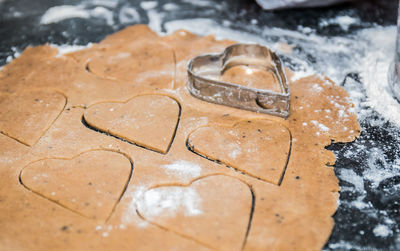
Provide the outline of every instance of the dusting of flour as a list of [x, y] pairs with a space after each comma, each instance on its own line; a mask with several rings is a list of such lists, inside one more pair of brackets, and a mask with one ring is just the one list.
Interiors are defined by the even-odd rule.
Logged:
[[388, 226], [382, 225], [380, 224], [375, 227], [373, 231], [376, 236], [382, 237], [386, 237], [391, 234], [392, 231], [387, 227]]
[[152, 189], [147, 191], [144, 195], [143, 199], [138, 202], [138, 207], [141, 212], [145, 213], [147, 217], [175, 217], [178, 213], [182, 213], [185, 216], [196, 216], [202, 214], [201, 205], [201, 199], [197, 192], [194, 188], [188, 187], [184, 187], [172, 186], [170, 187], [161, 187]]
[[162, 170], [163, 168], [167, 174], [173, 176], [180, 178], [184, 181], [189, 181], [196, 177], [199, 177], [201, 174], [201, 166], [195, 163], [189, 161], [183, 160], [178, 160], [174, 162], [173, 163], [161, 166]]
[[89, 9], [83, 4], [75, 6], [76, 5], [67, 5], [57, 6], [49, 8], [46, 12], [42, 17], [40, 23], [43, 24], [47, 24], [54, 23], [69, 19], [76, 18], [81, 18], [85, 19], [92, 18], [100, 18], [105, 20], [108, 25], [113, 25], [113, 15], [112, 11], [105, 7], [99, 6], [93, 9]]

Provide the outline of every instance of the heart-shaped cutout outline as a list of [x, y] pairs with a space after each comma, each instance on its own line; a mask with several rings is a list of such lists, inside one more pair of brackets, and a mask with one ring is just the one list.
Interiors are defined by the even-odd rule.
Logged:
[[[286, 172], [287, 167], [290, 160], [291, 153], [292, 147], [292, 136], [291, 132], [288, 128], [277, 122], [272, 120], [263, 120], [260, 119], [256, 120], [244, 120], [240, 121], [228, 126], [226, 125], [213, 125], [203, 126], [196, 129], [191, 132], [188, 136], [186, 141], [186, 145], [189, 151], [193, 152], [193, 153], [211, 161], [224, 165], [229, 168], [231, 168], [241, 173], [250, 177], [258, 179], [265, 182], [279, 186], [281, 185]], [[253, 123], [252, 126], [258, 122], [259, 123], [265, 122], [273, 125], [274, 124], [280, 125], [280, 128], [285, 130], [287, 132], [289, 139], [288, 143], [287, 156], [285, 159], [283, 167], [279, 169], [279, 165], [277, 171], [282, 170], [279, 174], [279, 178], [270, 181], [271, 177], [261, 177], [259, 169], [257, 172], [246, 170], [245, 164], [241, 165], [236, 165], [232, 164], [232, 161], [228, 152], [229, 157], [219, 156], [215, 156], [215, 154], [196, 148], [195, 145], [198, 146], [198, 144], [193, 144], [191, 141], [191, 137], [203, 129], [209, 129], [219, 131], [217, 130], [222, 128], [224, 133], [230, 133], [227, 131], [236, 129], [238, 126]], [[247, 141], [249, 140], [242, 132], [235, 141], [235, 143], [239, 142], [242, 140]], [[273, 168], [272, 174], [274, 174], [276, 167], [266, 166], [264, 168]], [[244, 150], [245, 154], [249, 149], [240, 149], [240, 153], [241, 155]], [[264, 132], [259, 128], [257, 132], [261, 134]], [[224, 141], [224, 151], [227, 146]], [[234, 153], [235, 155], [239, 154], [239, 153]], [[248, 161], [255, 161], [252, 159]], [[248, 129], [246, 133], [249, 133]], [[258, 155], [260, 154], [258, 151]], [[247, 164], [247, 158], [246, 161]]]
[[[182, 232], [178, 230], [169, 228], [169, 227], [162, 223], [158, 223], [151, 219], [149, 215], [146, 216], [140, 203], [144, 203], [143, 200], [145, 200], [146, 193], [156, 190], [156, 189], [171, 188], [190, 189], [196, 183], [200, 183], [205, 181], [209, 178], [213, 178], [222, 177], [226, 179], [230, 179], [233, 181], [238, 182], [247, 187], [250, 193], [251, 199], [249, 206], [249, 214], [246, 229], [244, 229], [244, 235], [240, 247], [238, 246], [237, 248], [242, 250], [245, 246], [247, 239], [248, 234], [249, 234], [253, 217], [255, 205], [255, 194], [252, 187], [241, 179], [229, 175], [223, 174], [218, 174], [218, 173], [199, 177], [186, 184], [178, 184], [174, 183], [170, 184], [157, 185], [149, 188], [143, 193], [141, 198], [136, 203], [136, 211], [139, 216], [144, 220], [163, 229], [166, 229], [175, 233], [185, 238], [193, 240], [207, 247], [213, 249], [218, 248], [204, 240], [199, 239], [189, 233]], [[231, 188], [229, 191], [233, 194], [233, 198], [237, 192], [235, 192], [235, 188]], [[154, 198], [151, 198], [151, 203], [154, 204]], [[169, 216], [156, 216], [154, 217], [165, 217], [169, 218]], [[185, 215], [184, 219], [192, 216]], [[220, 227], [223, 229], [232, 229], [230, 228]], [[155, 196], [159, 199], [163, 199], [157, 196]], [[191, 205], [182, 205], [187, 207]], [[199, 215], [195, 215], [194, 217], [199, 217]], [[217, 240], [221, 239], [217, 236]], [[215, 190], [212, 194], [215, 195]], [[238, 205], [242, 205], [240, 202]], [[210, 212], [214, 212], [213, 210]]]
[[[175, 138], [178, 127], [179, 126], [182, 109], [179, 101], [174, 98], [167, 95], [159, 94], [145, 94], [132, 97], [126, 101], [117, 101], [103, 102], [95, 104], [86, 109], [82, 117], [82, 123], [88, 128], [95, 131], [111, 136], [120, 140], [143, 148], [149, 150], [157, 152], [163, 154], [167, 154], [171, 147]], [[177, 114], [176, 122], [172, 131], [170, 135], [170, 140], [166, 146], [162, 147], [162, 146], [158, 147], [152, 144], [147, 140], [142, 140], [138, 139], [131, 135], [127, 136], [120, 132], [121, 128], [115, 128], [117, 129], [109, 128], [103, 128], [94, 122], [87, 118], [88, 112], [94, 107], [98, 105], [102, 105], [113, 104], [120, 106], [119, 109], [123, 106], [135, 101], [135, 99], [146, 97], [151, 97], [149, 96], [154, 96], [164, 98], [175, 103], [178, 110]], [[140, 107], [140, 112], [143, 113], [143, 107]], [[166, 125], [162, 125], [163, 129]]]
[[[37, 195], [58, 205], [72, 212], [88, 219], [100, 220], [106, 222], [110, 219], [116, 208], [118, 204], [121, 200], [124, 195], [132, 177], [134, 167], [133, 160], [126, 154], [118, 151], [106, 149], [93, 149], [76, 155], [70, 158], [57, 157], [53, 157], [41, 159], [31, 162], [22, 168], [19, 175], [19, 181], [22, 186], [26, 189]], [[122, 189], [111, 210], [104, 218], [97, 218], [86, 214], [65, 204], [66, 203], [57, 199], [42, 193], [41, 191], [37, 191], [38, 188], [32, 188], [30, 184], [29, 186], [26, 181], [24, 183], [24, 173], [33, 165], [43, 162], [47, 160], [53, 160], [57, 162], [61, 161], [65, 161], [69, 162], [71, 161], [75, 161], [80, 158], [86, 154], [94, 153], [95, 152], [104, 152], [116, 154], [120, 155], [121, 158], [125, 158], [129, 162], [130, 166], [130, 170], [125, 183], [122, 188]], [[91, 188], [94, 185], [90, 182], [88, 184]], [[37, 180], [34, 178], [38, 176], [33, 176], [33, 180]], [[44, 176], [44, 173], [39, 174]], [[78, 165], [80, 162], [78, 160]], [[63, 185], [60, 186], [63, 187]], [[49, 194], [52, 195], [52, 193]]]
[[[139, 41], [136, 41], [130, 44], [123, 44], [127, 47], [118, 48], [124, 52], [116, 54], [113, 47], [100, 48], [99, 53], [93, 58], [88, 59], [85, 65], [85, 71], [99, 78], [122, 82], [142, 82], [142, 84], [150, 84], [148, 83], [152, 78], [159, 79], [171, 79], [171, 81], [164, 81], [164, 85], [157, 86], [161, 89], [166, 88], [170, 88], [171, 84], [174, 85], [175, 69], [174, 56], [174, 52], [170, 46], [165, 43], [158, 41], [152, 41], [150, 46]], [[161, 68], [154, 70], [160, 73], [158, 76], [146, 74], [147, 70], [139, 70], [138, 68], [148, 69], [148, 65], [154, 65]], [[139, 61], [139, 67], [123, 61], [139, 57], [144, 57]], [[147, 59], [151, 59], [143, 65], [143, 61]], [[138, 80], [145, 77], [146, 81], [140, 81]], [[154, 62], [154, 60], [158, 60], [158, 62]], [[119, 69], [115, 69], [117, 65]], [[170, 65], [171, 69], [168, 69]], [[129, 67], [124, 69], [123, 67]]]

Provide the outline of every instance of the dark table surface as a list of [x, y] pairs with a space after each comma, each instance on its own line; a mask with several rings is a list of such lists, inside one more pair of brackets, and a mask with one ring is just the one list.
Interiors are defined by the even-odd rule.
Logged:
[[[340, 194], [340, 205], [334, 217], [336, 223], [331, 236], [325, 247], [326, 250], [400, 250], [400, 236], [399, 232], [400, 214], [400, 173], [386, 171], [388, 167], [397, 163], [400, 152], [399, 144], [400, 128], [384, 119], [377, 112], [372, 111], [369, 116], [360, 121], [363, 131], [361, 137], [352, 143], [331, 145], [329, 149], [334, 150], [338, 157], [335, 167], [343, 190]], [[139, 1], [120, 0], [115, 4], [107, 5], [107, 1], [88, 0], [84, 1], [68, 0], [0, 0], [0, 66], [11, 60], [28, 45], [37, 45], [45, 43], [79, 45], [84, 45], [102, 40], [105, 36], [132, 24], [149, 22], [148, 14]], [[309, 27], [316, 35], [326, 37], [345, 37], [364, 29], [379, 26], [394, 26], [397, 18], [397, 1], [382, 0], [354, 2], [327, 8], [276, 11], [270, 12], [263, 11], [253, 0], [207, 0], [208, 4], [201, 4], [202, 2], [179, 0], [168, 1], [160, 0], [156, 8], [157, 12], [162, 14], [161, 31], [165, 31], [164, 23], [173, 20], [180, 20], [194, 18], [212, 19], [218, 24], [229, 24], [230, 29], [252, 32], [249, 27], [275, 27], [287, 30], [296, 30], [300, 27]], [[101, 6], [113, 13], [111, 21], [94, 17], [86, 19], [74, 18], [44, 25], [40, 23], [41, 16], [51, 7], [62, 5], [83, 5], [88, 9]], [[364, 179], [363, 186], [358, 189], [340, 174], [348, 169], [361, 176], [372, 168], [383, 170], [387, 174], [376, 187], [371, 185], [368, 179]], [[334, 24], [321, 27], [321, 21], [338, 16], [350, 16], [360, 20], [344, 30], [340, 25]], [[138, 14], [137, 18], [132, 22], [121, 22], [120, 13], [121, 8], [128, 5], [134, 7]], [[340, 84], [346, 87], [350, 83], [361, 83], [358, 72], [348, 72]], [[390, 232], [383, 236], [375, 233], [376, 225], [382, 225]], [[166, 11], [160, 7], [172, 1], [180, 8]], [[370, 148], [379, 149], [379, 156], [371, 161]], [[362, 202], [367, 204], [367, 207], [355, 207], [354, 203], [359, 198], [362, 193]], [[306, 51], [303, 55], [309, 64], [313, 64], [313, 58]], [[370, 121], [385, 121], [378, 124]], [[349, 157], [348, 152], [355, 152]], [[276, 40], [280, 38], [265, 38]], [[253, 19], [257, 20], [256, 25]]]

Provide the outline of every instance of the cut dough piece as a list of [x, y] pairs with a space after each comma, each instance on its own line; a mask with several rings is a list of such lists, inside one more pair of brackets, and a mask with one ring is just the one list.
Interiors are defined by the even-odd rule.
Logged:
[[158, 95], [144, 95], [135, 97], [124, 103], [113, 102], [96, 104], [91, 107], [85, 112], [84, 117], [85, 121], [91, 126], [99, 130], [110, 134], [114, 136], [161, 153], [167, 153], [172, 142], [178, 123], [180, 111], [179, 104], [173, 99], [166, 96]]
[[252, 212], [252, 193], [248, 185], [235, 178], [222, 175], [215, 175], [198, 179], [187, 186], [161, 186], [151, 189], [144, 193], [143, 197], [138, 203], [138, 211], [145, 219], [179, 234], [195, 240], [209, 247], [221, 250], [241, 250], [244, 243], [249, 222]]
[[213, 160], [220, 161], [227, 165], [243, 172], [251, 176], [276, 185], [280, 184], [289, 156], [291, 144], [291, 138], [290, 133], [287, 128], [276, 122], [264, 120], [256, 120], [252, 121], [242, 121], [236, 124], [231, 128], [221, 127], [223, 126], [203, 127], [198, 129], [189, 136], [188, 143], [191, 150], [203, 156]]
[[16, 94], [0, 94], [0, 131], [4, 134], [26, 145], [30, 146], [34, 145], [51, 125], [63, 110], [66, 104], [66, 99], [61, 93], [49, 91], [38, 90]]
[[143, 43], [142, 41], [137, 41], [139, 42], [129, 44], [129, 45], [115, 50], [111, 47], [92, 58], [88, 64], [88, 70], [99, 77], [128, 82], [135, 82], [135, 85], [145, 85], [149, 87], [155, 87], [161, 89], [172, 87], [175, 75], [175, 70], [174, 53], [169, 46], [164, 43], [154, 42]]
[[20, 176], [22, 182], [25, 187], [49, 200], [75, 212], [87, 217], [99, 220], [106, 220], [110, 215], [123, 194], [131, 176], [132, 170], [132, 166], [128, 158], [121, 154], [116, 152], [100, 150], [96, 150], [83, 153], [71, 159], [51, 158], [33, 162], [23, 169]]

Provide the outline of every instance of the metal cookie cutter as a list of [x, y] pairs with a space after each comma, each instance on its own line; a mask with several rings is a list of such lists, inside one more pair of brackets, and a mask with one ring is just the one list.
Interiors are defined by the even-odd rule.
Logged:
[[[258, 44], [235, 44], [226, 48], [222, 54], [208, 54], [197, 56], [190, 60], [187, 66], [188, 76], [188, 88], [191, 94], [196, 97], [205, 101], [229, 106], [233, 107], [287, 118], [289, 115], [289, 102], [290, 96], [288, 82], [281, 61], [276, 54], [266, 47]], [[276, 92], [271, 90], [252, 88], [229, 82], [220, 81], [219, 78], [225, 71], [232, 67], [241, 65], [255, 68], [271, 72], [281, 88], [281, 92]]]

